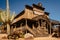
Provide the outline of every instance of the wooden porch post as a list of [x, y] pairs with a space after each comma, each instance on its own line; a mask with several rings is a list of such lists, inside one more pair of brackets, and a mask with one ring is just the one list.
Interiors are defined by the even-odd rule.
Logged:
[[48, 23], [46, 21], [46, 27], [48, 30]]
[[32, 25], [32, 28], [35, 29], [34, 25]]
[[40, 24], [38, 19], [38, 28], [37, 26], [38, 30], [40, 28]]
[[50, 36], [51, 34], [51, 21], [50, 23]]
[[20, 26], [21, 28], [22, 26], [22, 22]]
[[41, 28], [43, 28], [42, 22], [43, 23], [41, 19]]
[[16, 31], [16, 27], [15, 25], [14, 31]]
[[[27, 19], [25, 19], [26, 21], [26, 29], [27, 27]], [[27, 29], [26, 32], [27, 34]]]

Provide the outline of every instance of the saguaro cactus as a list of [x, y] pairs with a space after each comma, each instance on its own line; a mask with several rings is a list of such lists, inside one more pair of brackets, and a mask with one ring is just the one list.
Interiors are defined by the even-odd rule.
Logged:
[[[13, 16], [6, 17], [7, 13], [3, 11], [1, 14], [1, 16], [2, 22], [6, 24], [7, 28], [7, 33], [10, 34], [10, 25], [13, 20], [15, 16], [15, 14], [11, 15]], [[8, 21], [7, 19], [8, 17]]]
[[10, 33], [10, 24], [13, 20], [15, 16], [14, 14], [16, 13], [14, 11], [12, 16], [11, 17], [10, 13], [8, 0], [6, 0], [7, 2], [7, 4], [6, 11], [3, 11], [1, 14], [1, 18], [3, 22], [4, 23], [5, 23], [7, 27], [7, 32], [9, 36]]

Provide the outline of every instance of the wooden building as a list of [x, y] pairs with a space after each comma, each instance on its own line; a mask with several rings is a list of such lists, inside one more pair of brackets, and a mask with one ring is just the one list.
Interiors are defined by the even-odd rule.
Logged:
[[46, 9], [41, 5], [43, 4], [40, 3], [36, 4], [32, 4], [32, 6], [26, 5], [25, 4], [25, 9], [21, 12], [15, 17], [13, 22], [11, 24], [11, 29], [13, 25], [13, 28], [16, 28], [16, 30], [21, 30], [24, 34], [29, 33], [33, 34], [35, 38], [36, 37], [43, 37], [48, 36], [53, 33], [53, 26], [56, 25], [60, 25], [60, 22], [55, 20], [51, 20], [49, 17], [49, 13], [44, 11]]

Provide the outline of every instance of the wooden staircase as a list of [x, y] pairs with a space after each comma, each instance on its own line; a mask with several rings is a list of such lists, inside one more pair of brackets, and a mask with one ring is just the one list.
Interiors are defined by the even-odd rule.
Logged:
[[26, 29], [30, 32], [36, 37], [44, 37], [48, 36], [48, 31], [45, 27], [43, 28], [40, 27], [32, 29], [31, 28], [27, 26]]

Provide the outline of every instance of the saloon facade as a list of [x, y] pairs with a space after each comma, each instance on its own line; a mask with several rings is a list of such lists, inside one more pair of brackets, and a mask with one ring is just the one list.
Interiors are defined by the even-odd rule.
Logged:
[[[35, 36], [33, 37], [43, 37], [48, 36], [52, 34], [53, 34], [54, 30], [54, 28], [57, 32], [58, 37], [60, 33], [59, 29], [58, 28], [60, 24], [60, 22], [55, 20], [50, 19], [49, 17], [49, 13], [44, 11], [46, 9], [41, 5], [43, 4], [39, 3], [37, 4], [32, 4], [32, 6], [26, 5], [25, 4], [25, 9], [21, 12], [15, 17], [13, 22], [11, 24], [11, 28], [14, 27], [12, 28], [17, 30], [15, 31], [21, 31], [25, 34], [27, 33], [31, 33], [31, 34]], [[55, 26], [58, 25], [57, 29], [58, 29], [57, 31], [54, 26]]]

